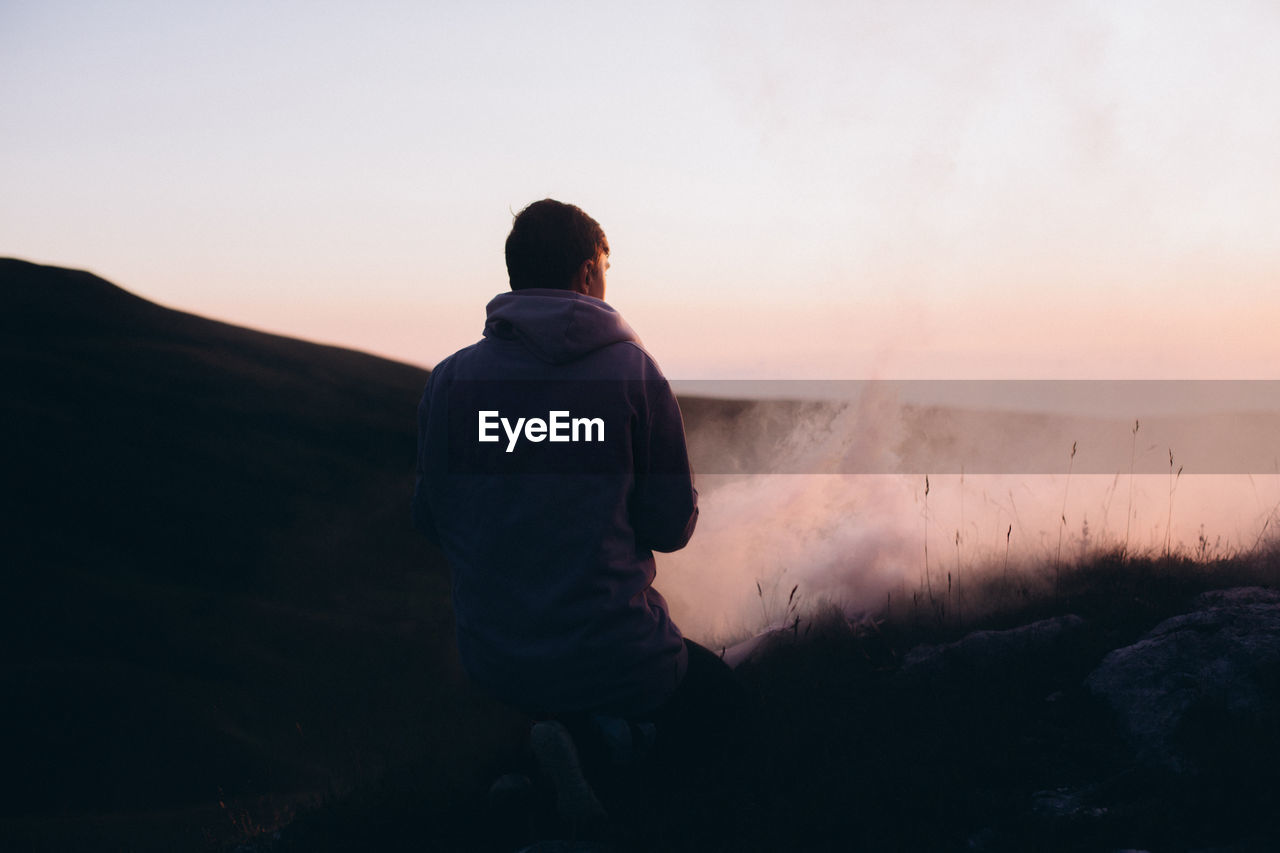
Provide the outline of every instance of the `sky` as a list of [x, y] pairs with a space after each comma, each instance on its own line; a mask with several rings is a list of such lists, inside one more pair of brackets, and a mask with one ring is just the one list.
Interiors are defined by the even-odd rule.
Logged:
[[365, 350], [427, 366], [479, 338], [486, 301], [507, 287], [502, 247], [514, 211], [546, 196], [579, 204], [605, 227], [612, 249], [608, 295], [673, 379], [1038, 378], [1275, 378], [1280, 286], [1280, 8], [1269, 2], [498, 3], [88, 2], [4, 0], [0, 15], [0, 255], [90, 270], [155, 302], [236, 323]]
[[[516, 211], [543, 196], [579, 204], [605, 227], [612, 251], [607, 294], [673, 381], [907, 379], [1280, 379], [1280, 19], [1273, 1], [1189, 2], [805, 2], [245, 2], [0, 0], [0, 255], [92, 271], [139, 295], [181, 310], [428, 366], [480, 338], [487, 301], [507, 288], [502, 246]], [[955, 577], [1010, 560], [1042, 568], [1107, 547], [1222, 555], [1252, 549], [1280, 518], [1280, 469], [1268, 462], [1249, 475], [1202, 472], [1206, 461], [1178, 444], [1189, 474], [1174, 476], [1173, 452], [1145, 421], [1140, 443], [1123, 420], [1119, 438], [1166, 475], [948, 475], [892, 477], [702, 477], [702, 514], [694, 544], [662, 564], [674, 616], [697, 638], [736, 636], [770, 621], [764, 590], [866, 605], [920, 583], [922, 545]], [[862, 401], [840, 415], [849, 435], [892, 453], [904, 421]], [[1053, 433], [1063, 460], [1077, 438]]]

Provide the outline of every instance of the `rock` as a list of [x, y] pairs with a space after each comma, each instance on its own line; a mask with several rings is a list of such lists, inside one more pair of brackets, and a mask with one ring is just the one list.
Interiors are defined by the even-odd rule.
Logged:
[[1085, 625], [1084, 620], [1075, 615], [1065, 615], [1002, 631], [977, 631], [949, 644], [917, 646], [907, 654], [897, 675], [899, 682], [912, 684], [948, 676], [996, 674], [1037, 658], [1059, 646], [1068, 636], [1073, 635]]
[[986, 827], [969, 836], [966, 842], [965, 849], [972, 851], [983, 851], [995, 849], [999, 841], [999, 836], [993, 827]]
[[1257, 838], [1245, 839], [1222, 846], [1194, 848], [1187, 853], [1275, 853], [1276, 847], [1276, 839], [1261, 837]]
[[1210, 607], [1261, 604], [1280, 604], [1280, 591], [1259, 587], [1238, 587], [1228, 589], [1208, 591], [1197, 596], [1194, 602], [1196, 609], [1202, 609]]
[[1052, 790], [1038, 791], [1032, 794], [1032, 812], [1039, 817], [1057, 819], [1096, 819], [1104, 817], [1107, 813], [1107, 808], [1095, 805], [1096, 792], [1091, 788], [1077, 789], [1060, 788]]
[[1177, 772], [1195, 772], [1206, 761], [1249, 755], [1251, 750], [1274, 750], [1277, 744], [1273, 733], [1280, 731], [1280, 594], [1257, 588], [1243, 588], [1203, 594], [1197, 601], [1199, 609], [1164, 621], [1133, 645], [1110, 652], [1085, 683], [1114, 710], [1142, 762]]

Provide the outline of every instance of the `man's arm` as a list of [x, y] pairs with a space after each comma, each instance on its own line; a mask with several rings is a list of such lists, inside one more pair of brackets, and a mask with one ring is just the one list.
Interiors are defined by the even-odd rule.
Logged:
[[665, 379], [644, 382], [646, 405], [635, 436], [636, 487], [631, 519], [640, 546], [662, 552], [672, 552], [684, 547], [692, 536], [698, 517], [697, 494], [688, 457], [682, 417], [675, 397]]

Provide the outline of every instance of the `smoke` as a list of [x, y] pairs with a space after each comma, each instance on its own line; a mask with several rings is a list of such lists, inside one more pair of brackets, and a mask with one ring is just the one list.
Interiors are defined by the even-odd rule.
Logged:
[[[1122, 546], [1131, 554], [1181, 554], [1207, 560], [1253, 550], [1280, 525], [1280, 475], [1190, 473], [1196, 461], [1173, 450], [1173, 465], [1164, 473], [1151, 473], [1170, 451], [1130, 422], [1110, 421], [1111, 438], [1125, 447], [1124, 458], [1109, 475], [1095, 472], [1115, 456], [1089, 457], [1083, 444], [1074, 457], [1065, 433], [1083, 424], [1063, 416], [1018, 420], [1018, 434], [992, 429], [989, 420], [936, 410], [924, 421], [919, 407], [904, 405], [879, 392], [847, 404], [780, 407], [762, 403], [735, 408], [733, 419], [716, 418], [698, 405], [686, 405], [694, 465], [732, 473], [697, 474], [701, 512], [697, 531], [685, 550], [659, 558], [657, 587], [667, 596], [675, 622], [692, 638], [718, 647], [794, 620], [826, 600], [852, 614], [878, 611], [889, 601], [909, 601], [914, 593], [969, 587], [982, 575], [1009, 570], [1046, 576]], [[840, 464], [852, 456], [866, 461], [865, 470], [881, 471], [904, 467], [906, 457], [938, 459], [926, 452], [935, 445], [961, 451], [991, 447], [1008, 456], [1030, 458], [1047, 447], [1071, 473], [778, 473], [788, 471], [849, 470]], [[783, 413], [792, 418], [786, 428], [779, 427]]]
[[786, 620], [795, 587], [802, 610], [824, 598], [854, 609], [861, 602], [882, 599], [883, 591], [897, 584], [911, 563], [919, 543], [912, 544], [906, 525], [910, 513], [899, 512], [912, 500], [899, 478], [843, 475], [761, 475], [714, 483], [702, 493], [699, 527], [691, 543], [682, 551], [661, 559], [659, 583], [671, 602], [673, 619], [695, 638], [730, 642]]

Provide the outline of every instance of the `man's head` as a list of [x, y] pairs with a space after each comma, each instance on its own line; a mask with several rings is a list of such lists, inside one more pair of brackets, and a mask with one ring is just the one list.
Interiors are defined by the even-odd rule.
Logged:
[[511, 289], [515, 291], [531, 288], [546, 288], [570, 290], [603, 299], [605, 291], [605, 273], [608, 267], [609, 246], [601, 226], [578, 207], [550, 199], [544, 199], [529, 205], [516, 216], [504, 248]]

